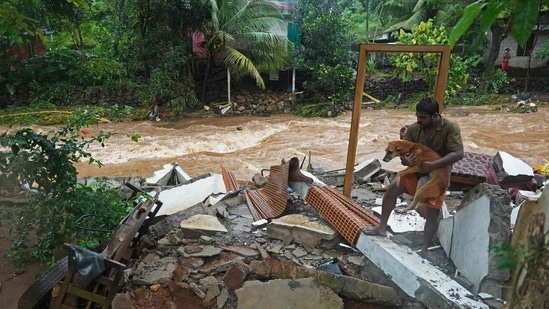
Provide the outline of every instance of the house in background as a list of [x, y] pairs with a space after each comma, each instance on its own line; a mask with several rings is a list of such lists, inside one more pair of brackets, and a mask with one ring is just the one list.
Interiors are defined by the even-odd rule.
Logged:
[[6, 55], [8, 58], [11, 57], [18, 56], [24, 59], [27, 59], [37, 55], [44, 55], [46, 51], [44, 45], [43, 41], [38, 37], [25, 37], [24, 43], [20, 45], [13, 45], [7, 50]]
[[[506, 48], [510, 49], [511, 58], [509, 62], [509, 68], [522, 69], [527, 69], [530, 62], [530, 68], [533, 69], [540, 68], [547, 69], [549, 65], [549, 57], [541, 58], [536, 57], [536, 53], [541, 49], [545, 48], [546, 41], [549, 39], [549, 12], [542, 12], [537, 23], [524, 47], [519, 46], [512, 34], [508, 36], [501, 42], [500, 53], [496, 61], [496, 65], [501, 65], [503, 52]], [[484, 59], [488, 58], [489, 50], [485, 50], [484, 55]], [[489, 36], [488, 40], [491, 40], [491, 36]]]

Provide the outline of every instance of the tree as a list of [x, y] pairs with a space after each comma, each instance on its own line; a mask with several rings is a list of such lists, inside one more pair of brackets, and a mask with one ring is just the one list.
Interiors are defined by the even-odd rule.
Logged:
[[0, 3], [0, 47], [0, 55], [10, 47], [14, 45], [20, 45], [24, 43], [25, 37], [23, 31], [32, 36], [40, 36], [42, 33], [41, 29], [37, 26], [33, 20], [21, 14], [17, 8], [9, 1]]
[[208, 52], [208, 61], [204, 81], [202, 93], [203, 98], [210, 68], [215, 58], [222, 57], [224, 65], [236, 77], [247, 75], [251, 76], [260, 88], [266, 88], [261, 73], [279, 70], [287, 63], [289, 42], [285, 36], [276, 34], [272, 31], [285, 29], [285, 22], [280, 12], [270, 1], [257, 0], [245, 1], [223, 0], [210, 0], [211, 8], [211, 20], [205, 28], [205, 47]]
[[482, 41], [487, 30], [490, 29], [492, 36], [489, 58], [485, 62], [485, 71], [479, 88], [482, 89], [486, 88], [487, 82], [492, 77], [494, 70], [494, 65], [499, 53], [501, 41], [511, 32], [517, 42], [521, 47], [525, 45], [537, 22], [539, 13], [543, 5], [547, 5], [549, 1], [545, 0], [504, 0], [496, 1], [478, 0], [465, 8], [462, 16], [453, 29], [450, 34], [449, 41], [450, 45], [454, 46], [464, 33], [479, 19], [478, 34], [476, 46]]
[[[389, 57], [395, 65], [395, 72], [406, 80], [408, 75], [418, 73], [425, 77], [431, 91], [433, 90], [437, 72], [440, 55], [428, 53], [394, 53]], [[435, 26], [430, 19], [426, 22], [420, 22], [419, 25], [413, 27], [410, 32], [400, 31], [398, 35], [398, 43], [412, 45], [444, 45], [448, 44], [447, 32], [443, 26]], [[467, 84], [468, 78], [467, 68], [475, 61], [480, 60], [473, 57], [465, 60], [459, 55], [452, 54], [450, 60], [450, 66], [448, 72], [448, 79], [445, 92], [447, 96], [454, 96]]]
[[318, 0], [302, 0], [297, 4], [294, 15], [294, 21], [301, 34], [301, 45], [297, 52], [297, 65], [311, 74], [311, 80], [304, 87], [309, 92], [320, 94], [328, 92], [328, 100], [341, 107], [350, 101], [353, 76], [355, 72], [357, 54], [351, 50], [351, 45], [359, 40], [349, 27], [349, 12], [346, 8], [347, 1], [343, 0], [334, 1]]
[[520, 46], [524, 46], [533, 30], [538, 18], [539, 12], [543, 5], [549, 5], [549, 0], [501, 0], [497, 1], [479, 0], [465, 7], [465, 9], [462, 16], [450, 33], [449, 42], [453, 47], [459, 39], [473, 24], [477, 18], [480, 18], [479, 36], [483, 35], [490, 27], [502, 19], [506, 17], [508, 21], [506, 25], [513, 35]]
[[[60, 8], [68, 9], [81, 7], [85, 8], [88, 4], [88, 0], [53, 0], [44, 2], [39, 0], [5, 0], [0, 3], [0, 46], [8, 48], [14, 45], [21, 45], [31, 38], [43, 38], [43, 32], [41, 28], [43, 25], [43, 19], [44, 11], [36, 10], [37, 7], [43, 8], [44, 3], [52, 10]], [[27, 14], [32, 10], [36, 14]], [[1, 50], [4, 51], [3, 47]]]

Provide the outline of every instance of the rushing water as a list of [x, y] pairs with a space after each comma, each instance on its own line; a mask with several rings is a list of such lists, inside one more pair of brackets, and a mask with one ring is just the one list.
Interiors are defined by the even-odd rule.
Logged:
[[[344, 169], [346, 164], [352, 112], [335, 118], [302, 118], [291, 115], [274, 115], [270, 117], [249, 116], [212, 118], [186, 118], [171, 126], [166, 123], [149, 121], [102, 124], [88, 128], [91, 134], [97, 133], [99, 129], [115, 133], [102, 147], [96, 145], [90, 146], [89, 151], [106, 166], [99, 168], [83, 162], [77, 165], [79, 177], [94, 176], [136, 176], [149, 177], [165, 164], [176, 163], [192, 177], [211, 172], [220, 173], [222, 166], [234, 173], [237, 179], [248, 180], [256, 173], [271, 166], [280, 164], [281, 159], [289, 159], [296, 156], [307, 164], [309, 157], [328, 170]], [[549, 162], [548, 118], [549, 107], [540, 108], [537, 113], [518, 114], [495, 110], [491, 107], [465, 108], [469, 115], [460, 117], [456, 111], [464, 108], [449, 108], [443, 114], [447, 117], [455, 120], [461, 125], [465, 151], [491, 155], [503, 150], [533, 166]], [[415, 114], [408, 110], [361, 110], [358, 145], [355, 164], [373, 158], [381, 159], [388, 141], [398, 139], [400, 126], [415, 122]], [[383, 167], [390, 170], [400, 170], [400, 164], [395, 160], [389, 163], [383, 163]], [[142, 136], [137, 144], [129, 137], [136, 133]]]

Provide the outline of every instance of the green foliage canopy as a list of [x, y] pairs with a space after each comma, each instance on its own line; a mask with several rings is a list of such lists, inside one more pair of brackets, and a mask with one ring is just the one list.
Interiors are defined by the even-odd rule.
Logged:
[[450, 45], [453, 47], [460, 38], [473, 24], [478, 17], [480, 21], [478, 32], [481, 37], [497, 20], [503, 18], [508, 20], [511, 32], [519, 45], [524, 46], [533, 30], [537, 20], [539, 12], [543, 5], [547, 5], [549, 1], [545, 0], [479, 0], [465, 7], [462, 16], [450, 33], [449, 40]]
[[294, 21], [301, 34], [301, 45], [297, 50], [297, 66], [311, 73], [311, 82], [306, 85], [306, 90], [317, 93], [330, 92], [329, 99], [339, 105], [347, 104], [350, 99], [352, 85], [352, 78], [355, 73], [357, 53], [351, 50], [351, 45], [358, 41], [356, 37], [348, 26], [349, 22], [349, 11], [346, 10], [345, 1], [301, 0], [296, 7], [294, 15]]
[[[390, 58], [394, 64], [397, 75], [405, 80], [418, 73], [421, 76], [425, 76], [431, 90], [433, 90], [440, 56], [439, 54], [423, 53], [393, 53]], [[441, 45], [448, 44], [448, 40], [445, 28], [442, 26], [435, 26], [431, 20], [430, 20], [413, 27], [411, 32], [400, 31], [398, 35], [398, 44], [423, 45]], [[480, 59], [475, 57], [464, 60], [461, 56], [452, 53], [451, 57], [446, 90], [446, 95], [452, 96], [458, 93], [467, 83], [469, 75], [467, 71], [469, 67], [478, 64]]]

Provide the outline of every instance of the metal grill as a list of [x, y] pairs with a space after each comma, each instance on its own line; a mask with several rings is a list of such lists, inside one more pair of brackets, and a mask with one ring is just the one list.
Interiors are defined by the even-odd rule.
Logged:
[[289, 179], [290, 181], [303, 182], [309, 185], [313, 185], [313, 179], [309, 177], [304, 175], [300, 170], [299, 161], [297, 157], [292, 157], [289, 162]]
[[255, 220], [275, 218], [281, 215], [285, 210], [287, 205], [288, 195], [287, 187], [288, 185], [288, 164], [285, 163], [279, 166], [273, 166], [270, 168], [270, 172], [267, 183], [264, 188], [257, 190], [245, 190], [244, 193], [246, 197], [248, 206], [252, 215]]
[[[342, 236], [346, 240], [351, 244], [355, 245], [361, 231], [363, 228], [377, 224], [379, 220], [371, 218], [367, 220], [363, 218], [364, 214], [358, 214], [354, 212], [357, 210], [352, 210], [346, 207], [355, 203], [350, 200], [346, 200], [341, 196], [345, 197], [327, 186], [321, 188], [317, 187], [310, 187], [305, 200], [315, 208]], [[352, 208], [361, 207], [358, 205], [350, 207]]]
[[231, 192], [235, 191], [239, 189], [239, 185], [238, 182], [232, 173], [228, 171], [223, 167], [221, 167], [222, 171], [222, 176], [227, 192]]
[[365, 221], [366, 226], [374, 226], [379, 224], [379, 218], [372, 213], [366, 210], [351, 199], [332, 188], [328, 186], [324, 186], [326, 187], [322, 187], [322, 190], [326, 192], [335, 198], [340, 202], [348, 209], [357, 215], [363, 220]]

